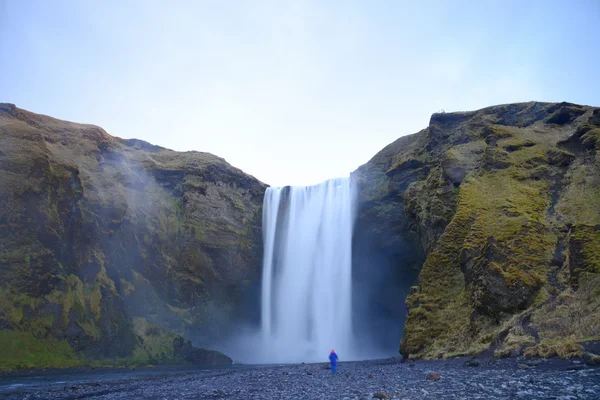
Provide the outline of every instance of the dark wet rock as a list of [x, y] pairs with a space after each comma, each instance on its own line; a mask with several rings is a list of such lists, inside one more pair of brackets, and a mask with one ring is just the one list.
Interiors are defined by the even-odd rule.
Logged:
[[574, 161], [575, 157], [573, 154], [560, 150], [550, 150], [547, 155], [548, 157], [548, 163], [551, 165], [561, 167], [565, 167], [569, 165]]
[[584, 358], [585, 365], [586, 364], [592, 366], [600, 366], [600, 355], [596, 355], [588, 352], [589, 353], [585, 353]]
[[494, 147], [487, 147], [484, 153], [483, 160], [483, 168], [487, 170], [498, 169], [504, 169], [508, 168], [511, 164], [508, 160], [508, 152], [498, 149]]
[[534, 367], [539, 365], [540, 364], [544, 362], [540, 359], [534, 359], [530, 360], [527, 360], [522, 363], [530, 367]]
[[377, 392], [373, 394], [373, 398], [376, 399], [381, 399], [379, 400], [385, 399], [387, 400], [392, 398], [393, 397], [386, 392]]
[[[598, 276], [599, 182], [600, 109], [566, 103], [557, 104], [532, 102], [496, 106], [471, 112], [433, 114], [427, 128], [391, 143], [352, 175], [359, 186], [359, 208], [354, 241], [370, 243], [368, 256], [382, 254], [377, 261], [356, 250], [352, 260], [364, 260], [366, 277], [388, 265], [397, 266], [399, 287], [393, 292], [403, 294], [396, 304], [405, 304], [406, 314], [394, 318], [406, 322], [399, 350], [403, 357], [430, 359], [459, 354], [472, 354], [474, 343], [490, 343], [490, 321], [496, 331], [492, 350], [500, 357], [520, 357], [514, 350], [529, 350], [527, 355], [546, 356], [544, 339], [561, 340], [573, 336], [578, 343], [587, 336], [578, 328], [558, 331], [541, 320], [565, 319], [557, 307], [542, 304], [547, 294], [559, 299], [565, 294], [569, 299], [578, 288], [580, 277], [591, 280]], [[509, 343], [515, 335], [508, 335], [510, 320], [528, 309], [530, 320], [538, 323], [526, 325], [523, 343]], [[588, 304], [598, 297], [597, 291], [575, 294], [576, 301]], [[388, 291], [377, 284], [373, 302], [382, 301], [377, 296]], [[588, 315], [591, 320], [600, 318], [597, 307], [592, 307]], [[401, 276], [402, 271], [419, 270], [419, 276]], [[447, 323], [459, 320], [465, 323]]]
[[464, 179], [471, 169], [469, 165], [465, 165], [464, 161], [456, 158], [448, 154], [447, 153], [441, 163], [442, 168], [444, 176], [455, 185], [458, 186]]
[[492, 266], [501, 263], [505, 263], [510, 256], [508, 249], [502, 247], [494, 237], [488, 237], [487, 242], [481, 249], [463, 249], [460, 255], [460, 265], [467, 281], [474, 288], [478, 289], [472, 293], [473, 301], [479, 312], [493, 316], [501, 312], [513, 312], [526, 307], [532, 300], [542, 282], [536, 281], [526, 284], [515, 285], [506, 279], [502, 272]]
[[217, 366], [230, 365], [233, 363], [232, 359], [224, 354], [217, 351], [196, 348], [192, 346], [191, 342], [180, 337], [179, 337], [174, 340], [173, 345], [175, 349], [175, 355], [195, 365], [206, 366]]
[[519, 349], [515, 349], [517, 350], [513, 350], [510, 354], [510, 357], [513, 358], [515, 358], [521, 356], [521, 351]]
[[582, 343], [582, 346], [586, 352], [590, 353], [594, 355], [600, 355], [600, 341], [592, 341], [588, 342]]
[[427, 379], [431, 381], [439, 381], [441, 377], [441, 374], [438, 372], [432, 372], [427, 374]]
[[[140, 362], [173, 362], [169, 354], [147, 354], [148, 347], [132, 331], [132, 318], [142, 318], [189, 338], [201, 338], [203, 344], [234, 330], [230, 323], [243, 306], [260, 274], [262, 243], [260, 230], [262, 201], [265, 185], [212, 154], [196, 152], [179, 153], [138, 140], [113, 137], [99, 127], [68, 122], [22, 110], [13, 105], [0, 103], [0, 278], [2, 285], [0, 296], [0, 328], [9, 347], [33, 342], [29, 350], [1, 360], [1, 370], [25, 367], [66, 367], [78, 365], [84, 360], [118, 358], [120, 363], [127, 358]], [[38, 359], [35, 349], [53, 349]], [[59, 350], [53, 344], [55, 340], [64, 341]], [[196, 354], [193, 359], [206, 357]], [[73, 354], [83, 355], [75, 360]]]
[[464, 363], [464, 365], [467, 367], [478, 367], [482, 364], [478, 361], [476, 360], [469, 360]]
[[563, 102], [553, 107], [557, 109], [546, 121], [548, 124], [563, 125], [568, 124], [572, 122], [586, 111], [582, 106], [567, 103]]

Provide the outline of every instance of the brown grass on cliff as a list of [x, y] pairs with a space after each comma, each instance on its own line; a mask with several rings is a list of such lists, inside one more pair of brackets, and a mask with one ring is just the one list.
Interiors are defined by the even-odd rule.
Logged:
[[600, 338], [600, 276], [591, 274], [580, 278], [579, 290], [575, 291], [569, 288], [546, 305], [542, 307], [533, 314], [532, 321], [539, 334], [541, 339], [553, 339], [563, 337], [572, 337], [576, 340], [587, 340], [591, 338]]
[[[578, 256], [582, 271], [561, 268], [565, 253], [563, 247], [572, 224], [599, 225], [600, 185], [596, 152], [595, 128], [585, 131], [588, 136], [580, 135], [580, 127], [600, 115], [600, 110], [563, 103], [557, 104], [510, 105], [515, 110], [508, 112], [502, 107], [494, 107], [464, 116], [453, 124], [451, 115], [428, 130], [431, 140], [427, 151], [447, 153], [444, 173], [455, 179], [459, 190], [457, 211], [428, 255], [419, 278], [419, 287], [408, 296], [407, 303], [409, 309], [402, 349], [413, 357], [438, 358], [449, 354], [477, 352], [481, 347], [489, 346], [499, 333], [509, 331], [498, 348], [499, 356], [529, 345], [529, 354], [572, 356], [578, 352], [577, 341], [598, 334], [596, 321], [600, 321], [596, 303], [600, 297], [589, 283], [577, 292], [568, 290], [555, 302], [551, 300], [569, 284], [568, 276], [586, 271], [598, 273], [596, 266], [600, 249], [587, 228], [575, 232], [582, 241]], [[513, 316], [522, 316], [524, 311], [529, 311], [533, 329], [539, 330], [539, 342], [530, 331], [519, 326], [523, 321], [506, 326]], [[473, 151], [477, 146], [466, 144], [485, 140], [485, 151]], [[431, 190], [420, 194], [425, 198], [441, 198]], [[417, 185], [423, 186], [422, 181], [411, 184], [407, 194]], [[430, 167], [434, 172], [439, 159], [434, 159]], [[432, 229], [426, 223], [422, 230]], [[415, 213], [418, 222], [423, 216]]]

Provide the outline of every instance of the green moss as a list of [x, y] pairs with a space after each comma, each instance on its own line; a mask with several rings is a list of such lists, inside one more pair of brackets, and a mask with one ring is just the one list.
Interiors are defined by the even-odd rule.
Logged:
[[92, 314], [96, 316], [97, 319], [100, 315], [101, 311], [100, 306], [100, 302], [102, 298], [101, 289], [100, 291], [100, 286], [95, 286], [89, 298], [89, 307]]
[[592, 128], [581, 137], [583, 145], [589, 148], [599, 149], [600, 147], [600, 128]]
[[[538, 293], [533, 304], [534, 307], [539, 306], [545, 303], [551, 298], [551, 294], [549, 292], [548, 287], [545, 286], [541, 288], [541, 289]], [[550, 287], [550, 288], [554, 293], [554, 288]]]
[[61, 327], [66, 327], [70, 321], [69, 316], [70, 311], [74, 309], [78, 311], [80, 315], [85, 315], [85, 298], [83, 284], [77, 276], [73, 275], [69, 275], [66, 280], [66, 287], [64, 290], [56, 289], [44, 298], [49, 302], [60, 305], [61, 307]]
[[0, 318], [7, 321], [13, 325], [18, 325], [21, 321], [23, 317], [23, 313], [22, 309], [13, 299], [10, 292], [5, 287], [0, 290]]
[[357, 185], [362, 188], [361, 195], [364, 196], [365, 201], [370, 201], [377, 200], [386, 196], [389, 192], [389, 178], [383, 173], [372, 173], [372, 175], [366, 175], [369, 173], [365, 173], [365, 176], [360, 175], [357, 182]]
[[[485, 284], [481, 287], [479, 281], [473, 281], [473, 289], [465, 281], [459, 259], [461, 252], [470, 251], [476, 255], [481, 253], [491, 236], [504, 256], [500, 259], [490, 260], [484, 267], [494, 269], [504, 280], [507, 288], [523, 285], [535, 288], [547, 281], [548, 267], [558, 239], [547, 216], [550, 203], [549, 183], [546, 179], [535, 180], [529, 179], [533, 173], [547, 172], [547, 167], [538, 165], [546, 159], [546, 145], [523, 141], [516, 132], [502, 139], [502, 146], [513, 141], [527, 146], [520, 146], [508, 156], [508, 166], [500, 169], [482, 170], [466, 177], [459, 189], [456, 212], [440, 237], [437, 244], [430, 252], [419, 277], [419, 290], [410, 295], [407, 300], [409, 312], [405, 330], [404, 348], [410, 353], [429, 358], [443, 357], [446, 352], [466, 353], [480, 351], [492, 342], [483, 338], [501, 329], [498, 324], [489, 320], [468, 319], [474, 310], [474, 303], [483, 298], [471, 289], [487, 290]], [[435, 192], [426, 189], [418, 201], [421, 207], [428, 202], [421, 200], [436, 197]], [[475, 270], [475, 279], [486, 272]], [[429, 179], [438, 172], [433, 171]]]
[[244, 205], [244, 204], [239, 198], [235, 197], [231, 197], [230, 199], [235, 208], [243, 212], [247, 209], [246, 208]]
[[31, 297], [24, 293], [16, 293], [5, 287], [0, 289], [0, 319], [3, 319], [8, 322], [13, 326], [23, 326], [30, 321], [24, 320], [24, 310], [26, 307], [29, 311], [33, 312], [43, 304], [44, 300]]
[[600, 227], [596, 227], [585, 225], [576, 225], [571, 240], [582, 244], [580, 254], [578, 254], [582, 259], [580, 265], [585, 272], [592, 273], [600, 273]]
[[36, 337], [44, 337], [51, 334], [55, 319], [53, 315], [49, 314], [45, 314], [45, 315], [33, 320], [29, 324], [28, 331], [32, 333]]
[[527, 348], [524, 353], [526, 357], [539, 357], [548, 358], [552, 357], [571, 358], [579, 357], [583, 356], [583, 349], [581, 345], [575, 341], [573, 337], [564, 338], [544, 339], [540, 341], [540, 343], [534, 346]]
[[203, 182], [203, 180], [202, 176], [198, 175], [193, 175], [187, 174], [184, 179], [185, 185], [190, 187], [193, 188], [199, 189], [200, 188], [205, 188], [206, 184], [206, 183]]
[[[405, 327], [404, 352], [413, 355], [427, 349], [426, 356], [433, 356], [436, 352], [436, 348], [448, 340], [448, 334], [453, 334], [461, 326], [468, 326], [469, 305], [468, 296], [464, 290], [465, 282], [459, 266], [459, 258], [461, 246], [473, 222], [473, 218], [461, 213], [454, 218], [440, 238], [438, 244], [428, 256], [419, 278], [420, 286], [407, 297], [407, 304], [409, 311]], [[432, 344], [437, 341], [436, 346]]]
[[600, 210], [600, 166], [585, 164], [576, 164], [571, 167], [566, 174], [565, 178], [567, 185], [560, 197], [556, 207], [557, 212], [559, 212], [566, 223], [596, 225], [600, 225], [600, 213], [596, 210]]
[[[156, 316], [164, 311], [166, 321], [180, 331], [202, 330], [204, 326], [194, 325], [200, 319], [212, 329], [204, 306], [213, 296], [206, 287], [226, 298], [231, 294], [220, 287], [231, 283], [225, 267], [215, 264], [206, 248], [220, 246], [239, 272], [236, 276], [245, 277], [253, 275], [260, 238], [255, 236], [259, 225], [262, 184], [230, 166], [221, 159], [205, 153], [182, 154], [135, 141], [123, 141], [109, 136], [99, 128], [54, 121], [48, 127], [46, 117], [34, 116], [32, 124], [17, 120], [5, 126], [3, 140], [12, 151], [3, 155], [0, 179], [7, 190], [0, 199], [0, 228], [12, 234], [0, 236], [0, 267], [3, 279], [0, 290], [0, 320], [2, 327], [31, 333], [36, 337], [68, 337], [78, 349], [93, 350], [98, 339], [111, 344], [122, 340], [119, 351], [127, 349], [130, 326], [118, 296], [141, 296], [139, 313]], [[132, 267], [150, 279], [144, 287], [126, 283]], [[165, 293], [184, 313], [169, 312], [163, 300]], [[78, 325], [88, 336], [81, 340], [71, 337], [73, 325]], [[201, 195], [209, 204], [196, 201]], [[85, 277], [85, 283], [70, 272]], [[120, 285], [115, 285], [111, 278], [121, 280]], [[90, 279], [89, 272], [101, 271]]]
[[5, 329], [0, 331], [0, 371], [11, 371], [28, 368], [44, 369], [45, 368], [64, 368], [80, 366], [84, 364], [65, 340], [47, 339], [41, 339], [37, 338], [31, 333]]
[[87, 335], [91, 337], [96, 341], [100, 339], [100, 333], [96, 326], [89, 322], [78, 321], [77, 324], [83, 329], [86, 334]]
[[490, 124], [486, 127], [489, 135], [493, 135], [498, 139], [502, 139], [509, 138], [516, 135], [514, 133], [519, 131], [513, 127], [502, 125]]
[[458, 190], [448, 184], [441, 167], [435, 167], [425, 179], [411, 184], [404, 195], [405, 208], [408, 214], [413, 216], [418, 224], [418, 229], [421, 234], [425, 249], [431, 248], [443, 232], [443, 227], [447, 225], [451, 220], [456, 210], [456, 201]]
[[156, 324], [152, 324], [143, 318], [132, 318], [132, 326], [136, 334], [141, 339], [139, 344], [134, 350], [132, 357], [137, 363], [146, 363], [152, 360], [163, 360], [172, 359], [175, 357], [173, 344], [178, 335], [170, 332], [166, 332], [163, 328]]

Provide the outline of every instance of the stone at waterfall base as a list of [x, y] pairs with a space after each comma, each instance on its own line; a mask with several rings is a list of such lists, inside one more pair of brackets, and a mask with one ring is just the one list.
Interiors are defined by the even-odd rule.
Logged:
[[181, 358], [195, 365], [202, 366], [221, 366], [232, 365], [232, 359], [224, 354], [217, 351], [196, 348], [192, 346], [192, 343], [182, 338], [177, 338], [174, 344], [174, 346]]
[[584, 357], [584, 363], [590, 366], [600, 366], [600, 355], [596, 355], [591, 353], [586, 353]]
[[392, 396], [390, 395], [386, 392], [377, 392], [373, 394], [373, 398], [375, 399], [386, 400], [392, 399]]
[[[103, 373], [94, 376], [72, 377], [68, 384], [55, 385], [45, 377], [38, 377], [42, 385], [29, 389], [14, 389], [14, 393], [9, 394], [9, 399], [56, 400], [92, 398], [96, 400], [133, 399], [167, 399], [184, 398], [241, 400], [256, 399], [286, 399], [303, 400], [326, 399], [386, 399], [393, 398], [449, 400], [479, 398], [489, 400], [528, 398], [548, 399], [553, 398], [588, 400], [600, 400], [600, 367], [589, 366], [583, 371], [568, 371], [567, 367], [573, 365], [573, 360], [563, 360], [553, 359], [526, 370], [518, 370], [518, 360], [508, 358], [489, 363], [484, 363], [476, 369], [464, 366], [464, 360], [423, 361], [415, 362], [415, 367], [383, 360], [339, 363], [345, 371], [351, 371], [351, 379], [319, 368], [319, 364], [271, 366], [237, 366], [217, 368], [188, 369], [171, 376], [163, 376], [168, 370], [158, 371], [154, 379], [138, 375], [142, 372], [116, 374], [108, 380]], [[425, 379], [426, 375], [436, 373], [445, 378], [436, 382]], [[3, 385], [14, 383], [4, 379]], [[378, 392], [383, 395], [374, 397]]]
[[441, 374], [438, 372], [432, 372], [427, 374], [427, 379], [431, 381], [439, 381], [441, 377]]

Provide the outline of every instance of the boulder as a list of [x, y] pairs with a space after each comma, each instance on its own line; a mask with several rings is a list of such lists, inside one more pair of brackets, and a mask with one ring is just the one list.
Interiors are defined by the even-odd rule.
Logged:
[[439, 381], [441, 377], [441, 374], [438, 372], [431, 372], [427, 374], [427, 379], [431, 381]]
[[478, 367], [482, 364], [479, 361], [475, 360], [468, 360], [464, 362], [464, 366], [469, 367]]
[[181, 337], [177, 337], [174, 341], [173, 344], [176, 356], [195, 365], [202, 366], [221, 366], [230, 365], [233, 363], [232, 359], [224, 354], [217, 351], [198, 348], [193, 347], [190, 341], [186, 340]]
[[592, 354], [594, 353], [587, 352], [584, 356], [584, 363], [590, 366], [600, 366], [600, 355]]
[[392, 399], [392, 396], [390, 395], [386, 392], [377, 392], [373, 394], [373, 398], [382, 400], [383, 399], [387, 400]]

